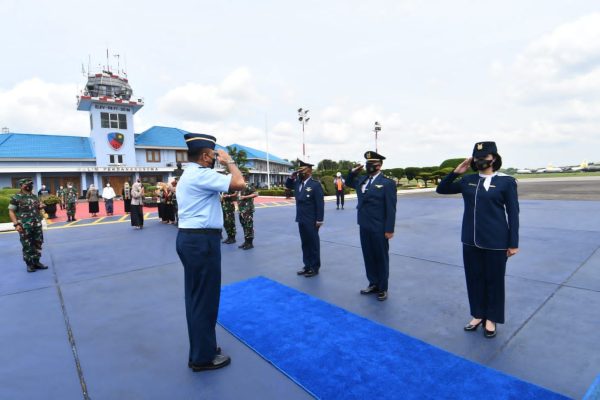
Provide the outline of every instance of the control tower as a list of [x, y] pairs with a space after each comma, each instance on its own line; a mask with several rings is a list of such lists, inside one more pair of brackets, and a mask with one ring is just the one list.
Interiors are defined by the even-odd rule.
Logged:
[[136, 166], [134, 139], [134, 128], [133, 115], [144, 106], [143, 99], [132, 99], [133, 92], [127, 78], [121, 77], [109, 71], [103, 71], [92, 75], [88, 75], [86, 86], [78, 97], [77, 109], [81, 111], [88, 111], [90, 116], [90, 135], [95, 151], [96, 165], [100, 167], [115, 166]]

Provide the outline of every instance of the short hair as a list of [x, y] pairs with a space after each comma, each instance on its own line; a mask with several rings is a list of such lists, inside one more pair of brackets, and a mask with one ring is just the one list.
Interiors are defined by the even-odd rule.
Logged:
[[188, 160], [195, 162], [196, 161], [200, 158], [202, 154], [207, 153], [212, 150], [209, 148], [202, 148], [198, 149], [188, 150], [187, 155], [188, 153]]
[[[495, 160], [492, 164], [492, 168], [494, 172], [498, 171], [501, 168], [502, 164], [502, 160], [501, 156], [497, 153], [490, 153], [493, 157]], [[473, 171], [477, 171], [477, 170], [474, 159], [472, 159], [470, 165]]]

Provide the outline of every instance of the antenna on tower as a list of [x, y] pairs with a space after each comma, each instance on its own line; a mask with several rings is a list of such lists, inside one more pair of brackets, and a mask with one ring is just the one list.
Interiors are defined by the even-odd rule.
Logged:
[[120, 75], [120, 54], [114, 54], [113, 57], [117, 58], [117, 75]]
[[106, 52], [106, 62], [107, 60], [106, 68], [107, 72], [110, 72], [109, 54], [109, 49], [107, 47]]

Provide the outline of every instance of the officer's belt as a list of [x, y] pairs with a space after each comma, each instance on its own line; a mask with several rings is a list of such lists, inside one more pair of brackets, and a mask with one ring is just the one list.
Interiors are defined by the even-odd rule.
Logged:
[[222, 231], [222, 229], [212, 228], [200, 228], [196, 229], [188, 228], [179, 228], [179, 231], [186, 232], [186, 233], [205, 234], [221, 235]]

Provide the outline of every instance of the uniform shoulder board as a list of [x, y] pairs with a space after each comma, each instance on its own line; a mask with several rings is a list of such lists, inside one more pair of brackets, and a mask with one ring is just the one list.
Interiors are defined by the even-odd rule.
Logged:
[[514, 180], [515, 184], [519, 183], [518, 182], [518, 180], [514, 177], [510, 175], [500, 172], [498, 172], [497, 176], [501, 177], [505, 177], [510, 178], [513, 180]]

